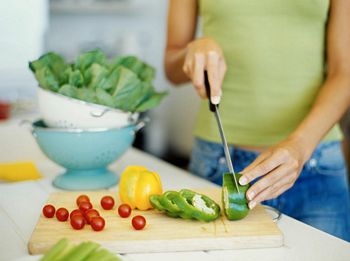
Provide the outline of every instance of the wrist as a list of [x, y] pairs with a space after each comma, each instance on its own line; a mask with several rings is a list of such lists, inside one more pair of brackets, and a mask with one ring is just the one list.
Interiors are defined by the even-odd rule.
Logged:
[[303, 163], [307, 163], [306, 162], [311, 156], [314, 150], [317, 145], [312, 139], [303, 133], [299, 133], [295, 132], [288, 136], [287, 140], [288, 140], [294, 143], [297, 148], [301, 153]]

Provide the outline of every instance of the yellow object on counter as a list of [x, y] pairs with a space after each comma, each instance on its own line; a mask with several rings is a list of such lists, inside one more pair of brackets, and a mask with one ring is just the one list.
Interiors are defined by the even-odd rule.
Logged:
[[162, 194], [162, 186], [160, 178], [158, 174], [154, 172], [150, 171], [146, 168], [141, 166], [128, 166], [124, 171], [121, 176], [119, 187], [119, 195], [122, 202], [130, 205], [132, 209], [136, 208], [140, 210], [145, 210], [153, 208], [149, 200], [150, 195], [158, 194]]
[[42, 177], [40, 173], [33, 162], [16, 162], [14, 163], [0, 163], [0, 180], [3, 180], [12, 182], [30, 180], [34, 180], [38, 179]]

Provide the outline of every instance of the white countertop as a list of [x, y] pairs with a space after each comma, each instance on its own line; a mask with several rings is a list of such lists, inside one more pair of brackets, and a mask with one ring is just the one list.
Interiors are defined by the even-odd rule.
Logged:
[[[52, 177], [58, 174], [62, 169], [47, 159], [41, 152], [27, 127], [19, 127], [19, 120], [0, 122], [0, 162], [27, 161], [34, 161], [45, 178], [35, 182], [0, 183], [0, 260], [37, 260], [37, 257], [29, 256], [27, 249], [27, 244], [49, 193], [56, 190], [51, 184]], [[282, 260], [350, 260], [350, 244], [302, 223], [283, 214], [278, 224], [284, 235], [284, 246], [279, 248], [231, 250], [219, 251], [180, 252], [131, 254], [123, 256], [125, 260], [182, 260], [199, 260], [203, 261], [210, 260], [257, 260], [261, 261]], [[187, 172], [149, 155], [131, 148], [123, 157], [111, 166], [112, 171], [119, 172], [128, 165], [143, 165], [160, 173], [164, 189], [179, 189], [185, 187], [202, 188], [216, 186]]]

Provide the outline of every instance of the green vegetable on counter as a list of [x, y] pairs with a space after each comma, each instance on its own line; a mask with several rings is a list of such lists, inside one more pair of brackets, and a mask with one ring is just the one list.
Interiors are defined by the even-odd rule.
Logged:
[[[223, 177], [222, 194], [222, 202], [225, 214], [228, 220], [238, 220], [242, 219], [248, 215], [249, 211], [248, 202], [246, 198], [246, 191], [250, 188], [250, 184], [242, 186], [238, 184], [239, 192], [238, 192], [236, 187], [231, 173], [224, 173]], [[238, 181], [242, 175], [240, 174], [235, 174]]]
[[87, 261], [85, 260], [92, 261], [120, 261], [121, 259], [117, 256], [105, 249], [101, 248], [99, 244], [91, 242], [83, 242], [78, 245], [73, 244], [69, 242], [67, 238], [63, 238], [54, 245], [40, 260], [41, 261], [78, 261], [82, 260]]
[[142, 112], [158, 106], [167, 92], [157, 92], [152, 83], [155, 77], [155, 69], [134, 56], [123, 56], [109, 61], [104, 53], [99, 48], [91, 51], [80, 54], [72, 64], [67, 63], [61, 56], [53, 52], [49, 52], [43, 55], [37, 60], [29, 62], [29, 67], [34, 74], [41, 88], [62, 94], [69, 97], [78, 99], [130, 112]]
[[150, 195], [150, 201], [153, 207], [171, 217], [180, 217], [184, 219], [194, 219], [207, 222], [212, 221], [216, 219], [220, 216], [220, 207], [215, 201], [208, 197], [202, 194], [197, 193], [190, 190], [184, 189], [179, 192], [175, 191], [168, 191], [161, 195]]

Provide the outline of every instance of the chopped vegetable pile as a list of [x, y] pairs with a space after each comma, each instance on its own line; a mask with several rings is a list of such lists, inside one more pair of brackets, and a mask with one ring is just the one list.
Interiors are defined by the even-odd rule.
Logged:
[[29, 62], [29, 67], [34, 74], [38, 82], [40, 87], [67, 96], [88, 102], [99, 104], [129, 112], [142, 112], [158, 106], [163, 97], [168, 93], [164, 92], [156, 92], [152, 83], [155, 76], [155, 69], [137, 58], [133, 56], [118, 57], [109, 61], [104, 53], [99, 48], [79, 55], [71, 65], [65, 61], [61, 56], [53, 52], [48, 52], [35, 61]]
[[195, 219], [207, 222], [215, 220], [220, 216], [220, 207], [215, 201], [210, 198], [206, 196], [187, 189], [183, 189], [180, 191], [168, 191], [161, 195], [151, 195], [149, 199], [153, 207], [171, 217], [175, 218], [180, 217], [184, 219]]

